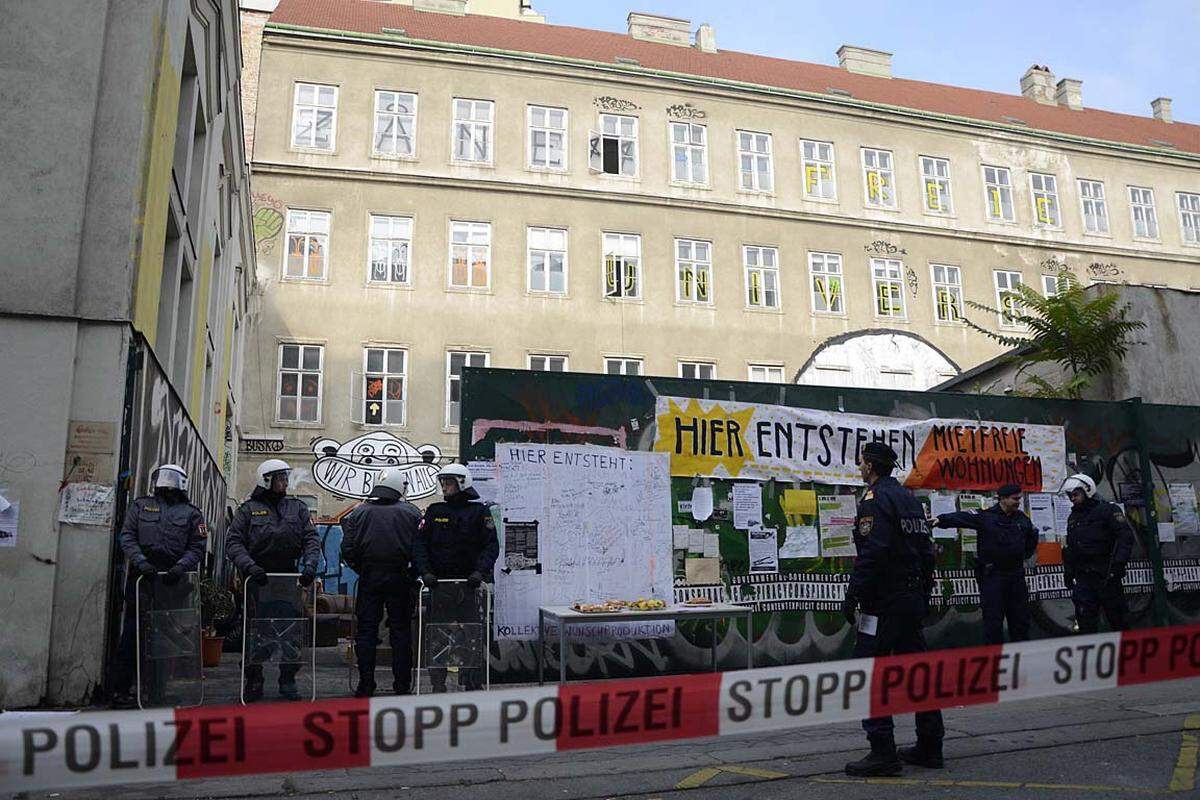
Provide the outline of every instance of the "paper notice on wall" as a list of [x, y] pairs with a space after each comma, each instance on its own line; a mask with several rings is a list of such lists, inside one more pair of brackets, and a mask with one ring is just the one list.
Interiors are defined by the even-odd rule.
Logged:
[[779, 558], [814, 558], [819, 557], [820, 551], [817, 526], [788, 526], [786, 530], [786, 537], [783, 545], [779, 550]]
[[719, 548], [719, 544], [720, 538], [718, 533], [706, 533], [703, 546], [703, 556], [707, 558], [719, 558], [720, 553]]
[[1177, 527], [1176, 523], [1170, 522], [1160, 522], [1157, 523], [1159, 541], [1162, 543], [1176, 542]]
[[778, 573], [778, 555], [777, 532], [774, 528], [765, 528], [758, 524], [749, 528], [747, 532], [748, 537], [750, 565], [749, 572], [753, 574], [770, 573]]
[[0, 493], [0, 547], [16, 547], [20, 508], [20, 501], [12, 501], [6, 498], [3, 493]]
[[[948, 491], [934, 491], [929, 494], [930, 502], [930, 510], [933, 517], [937, 517], [942, 514], [947, 514], [956, 512], [956, 493]], [[958, 534], [955, 528], [933, 528], [933, 538], [956, 539]]]
[[703, 585], [720, 583], [720, 560], [713, 558], [687, 558], [685, 564], [685, 582], [690, 585]]
[[735, 483], [732, 488], [732, 498], [734, 521], [734, 529], [749, 529], [754, 526], [761, 526], [762, 520], [762, 501], [761, 488], [758, 483]]
[[1200, 516], [1198, 512], [1197, 495], [1194, 485], [1190, 483], [1170, 483], [1168, 489], [1171, 509], [1176, 535], [1187, 536], [1200, 534]]
[[1029, 511], [1029, 519], [1038, 533], [1039, 541], [1044, 542], [1057, 542], [1056, 525], [1054, 507], [1054, 496], [1046, 493], [1031, 493], [1027, 495]]
[[111, 526], [115, 487], [91, 483], [70, 483], [62, 490], [58, 518], [60, 522], [80, 525]]
[[690, 534], [689, 528], [685, 525], [672, 525], [672, 543], [673, 550], [689, 550]]
[[803, 516], [816, 516], [816, 492], [811, 489], [784, 489], [779, 501], [782, 510], [790, 525], [799, 525]]
[[[984, 495], [964, 492], [958, 495], [959, 510], [965, 512], [974, 512], [982, 510], [986, 505], [987, 499]], [[977, 551], [977, 530], [965, 529], [960, 529], [962, 551], [967, 552]]]
[[495, 503], [500, 502], [499, 467], [494, 461], [477, 460], [468, 462], [467, 467], [472, 479], [473, 486], [480, 496], [482, 501]]
[[0, 513], [7, 511], [11, 504], [9, 500], [4, 496], [3, 491], [7, 491], [6, 489], [4, 490], [0, 490]]
[[688, 549], [689, 553], [697, 554], [698, 555], [703, 553], [705, 540], [706, 531], [702, 529], [689, 529], [688, 533], [689, 537]]
[[855, 498], [851, 495], [821, 495], [817, 497], [821, 556], [854, 556], [858, 553], [853, 540], [855, 518]]
[[1062, 495], [1052, 495], [1054, 515], [1054, 532], [1059, 540], [1065, 538], [1067, 531], [1069, 517], [1073, 507], [1069, 498]]

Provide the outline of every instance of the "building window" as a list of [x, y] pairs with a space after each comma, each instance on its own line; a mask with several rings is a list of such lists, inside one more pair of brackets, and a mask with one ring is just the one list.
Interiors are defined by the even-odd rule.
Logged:
[[1014, 211], [1010, 169], [1001, 167], [984, 166], [985, 204], [987, 211], [987, 218], [992, 221], [1014, 222]]
[[938, 322], [945, 323], [953, 323], [963, 321], [963, 305], [961, 275], [960, 267], [955, 266], [932, 264], [931, 268], [933, 283], [935, 317]]
[[1059, 210], [1056, 178], [1052, 175], [1037, 173], [1030, 173], [1030, 180], [1032, 197], [1036, 223], [1041, 226], [1050, 227], [1057, 227], [1061, 225]]
[[675, 182], [707, 185], [707, 143], [706, 126], [688, 122], [672, 122], [670, 126], [672, 146], [672, 178]]
[[383, 90], [377, 90], [375, 94], [375, 113], [374, 152], [378, 155], [411, 157], [415, 155], [417, 95], [412, 93]]
[[841, 255], [835, 253], [809, 252], [809, 270], [812, 295], [812, 308], [815, 313], [832, 314], [845, 314]]
[[1200, 244], [1200, 194], [1181, 192], [1177, 194], [1182, 236], [1184, 242], [1190, 244]]
[[447, 401], [446, 414], [446, 421], [447, 427], [454, 427], [459, 425], [461, 409], [461, 392], [462, 372], [465, 367], [485, 367], [489, 365], [489, 354], [485, 352], [455, 351], [449, 351], [447, 355], [446, 392]]
[[681, 239], [675, 239], [676, 259], [676, 276], [677, 300], [683, 302], [707, 304], [712, 302], [711, 293], [712, 274], [711, 243], [704, 241]]
[[566, 294], [567, 246], [567, 231], [562, 229], [531, 227], [527, 230], [527, 239], [529, 274], [529, 291], [534, 292], [543, 292], [557, 294]]
[[295, 87], [293, 121], [292, 146], [332, 151], [334, 149], [338, 88], [334, 86], [305, 83], [297, 83]]
[[948, 159], [922, 156], [920, 161], [924, 191], [924, 200], [925, 210], [930, 213], [941, 214], [949, 214], [953, 213], [950, 185], [950, 169]]
[[528, 107], [529, 149], [529, 163], [532, 168], [556, 171], [567, 171], [567, 154], [566, 143], [568, 114], [567, 109], [532, 105]]
[[405, 408], [407, 382], [406, 377], [407, 354], [404, 349], [386, 348], [364, 348], [363, 397], [362, 421], [366, 424], [404, 425], [405, 421]]
[[406, 217], [370, 215], [370, 249], [369, 282], [399, 285], [406, 285], [410, 283], [409, 267], [412, 232], [412, 218]]
[[710, 362], [680, 361], [678, 364], [679, 377], [687, 379], [712, 380], [715, 378], [715, 364]]
[[617, 375], [628, 375], [639, 376], [643, 374], [643, 360], [639, 358], [617, 357], [605, 357], [605, 370], [606, 374]]
[[835, 166], [833, 145], [829, 142], [802, 140], [801, 147], [804, 194], [807, 199], [836, 200]]
[[864, 178], [866, 204], [870, 206], [889, 208], [896, 208], [892, 155], [890, 151], [866, 148], [861, 149]]
[[782, 366], [769, 365], [751, 364], [748, 368], [748, 379], [750, 382], [769, 383], [784, 383], [784, 371]]
[[1151, 188], [1130, 186], [1129, 191], [1131, 211], [1135, 236], [1141, 238], [1158, 239], [1158, 227], [1154, 194]]
[[1023, 313], [1024, 308], [1020, 296], [1017, 292], [1017, 287], [1023, 283], [1021, 272], [998, 270], [994, 272], [995, 280], [997, 308], [1000, 310], [999, 323], [1001, 327], [1014, 328], [1021, 326], [1016, 317]]
[[284, 422], [320, 422], [321, 416], [323, 345], [280, 344], [278, 390], [277, 419]]
[[287, 254], [285, 262], [284, 278], [323, 280], [326, 276], [328, 238], [330, 225], [330, 214], [326, 212], [289, 209], [287, 213]]
[[778, 271], [778, 249], [773, 247], [746, 245], [743, 249], [744, 268], [746, 273], [747, 305], [751, 307], [775, 309], [780, 308], [779, 276]]
[[1099, 181], [1080, 179], [1078, 183], [1085, 231], [1089, 233], [1098, 233], [1105, 234], [1109, 233], [1109, 223], [1106, 205], [1104, 186], [1103, 182]]
[[901, 261], [894, 259], [871, 259], [871, 263], [875, 301], [875, 313], [876, 317], [905, 318], [905, 304], [903, 292], [903, 266]]
[[1058, 276], [1054, 275], [1042, 275], [1043, 295], [1048, 298], [1057, 296], [1059, 293]]
[[463, 99], [455, 98], [453, 102], [454, 111], [453, 128], [453, 160], [461, 162], [490, 164], [492, 160], [492, 134], [494, 105], [492, 101]]
[[772, 142], [770, 134], [737, 130], [740, 183], [740, 188], [746, 191], [773, 192]]
[[457, 288], [486, 289], [490, 284], [490, 237], [491, 227], [489, 223], [456, 221], [451, 221], [450, 263], [450, 286]]
[[603, 233], [603, 244], [605, 298], [640, 299], [640, 235], [612, 233]]
[[568, 367], [568, 359], [566, 356], [546, 355], [536, 355], [532, 354], [528, 356], [528, 369], [534, 371], [563, 372], [567, 371]]
[[589, 135], [589, 168], [594, 172], [632, 177], [637, 176], [637, 135], [638, 121], [636, 117], [610, 114], [600, 114], [600, 131], [592, 131]]

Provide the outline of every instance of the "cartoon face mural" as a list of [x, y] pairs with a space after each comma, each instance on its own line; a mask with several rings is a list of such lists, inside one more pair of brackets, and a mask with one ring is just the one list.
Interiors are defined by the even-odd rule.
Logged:
[[436, 464], [441, 455], [440, 449], [432, 444], [416, 446], [385, 431], [374, 431], [342, 443], [329, 439], [314, 440], [313, 451], [318, 458], [313, 464], [312, 473], [314, 481], [324, 489], [340, 496], [362, 498], [367, 497], [382, 469], [399, 467], [408, 482], [407, 498], [414, 499], [430, 496], [438, 489]]

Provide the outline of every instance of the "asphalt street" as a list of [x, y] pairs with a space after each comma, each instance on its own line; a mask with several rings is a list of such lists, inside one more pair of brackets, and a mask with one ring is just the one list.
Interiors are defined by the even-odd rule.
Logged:
[[[19, 797], [82, 800], [86, 798], [240, 798], [283, 797], [359, 800], [405, 797], [439, 800], [482, 797], [491, 800], [650, 798], [804, 798], [847, 800], [862, 798], [1037, 798], [1150, 797], [1199, 798], [1196, 769], [1197, 740], [1200, 736], [1200, 678], [1051, 698], [948, 710], [945, 770], [907, 769], [901, 778], [868, 780], [846, 778], [841, 766], [865, 752], [865, 741], [856, 724], [803, 729], [782, 734], [724, 738], [533, 757], [386, 768], [232, 778], [87, 790], [30, 793]], [[911, 716], [896, 720], [900, 743], [913, 740]]]

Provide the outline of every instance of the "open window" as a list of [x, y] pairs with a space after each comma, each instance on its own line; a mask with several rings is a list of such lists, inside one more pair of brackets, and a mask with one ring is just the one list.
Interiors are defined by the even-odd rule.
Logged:
[[597, 173], [636, 177], [637, 173], [637, 117], [611, 114], [601, 114], [600, 119], [600, 131], [589, 131], [589, 169]]

